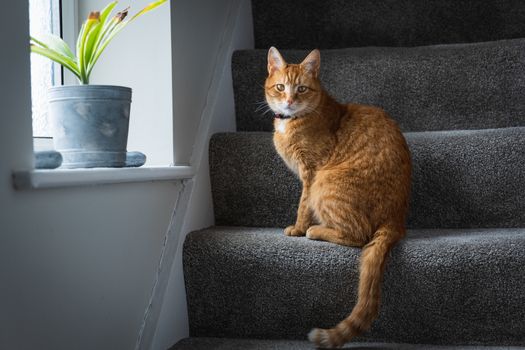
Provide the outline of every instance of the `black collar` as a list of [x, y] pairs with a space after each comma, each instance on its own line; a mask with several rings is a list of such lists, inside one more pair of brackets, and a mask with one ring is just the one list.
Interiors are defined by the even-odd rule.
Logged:
[[290, 119], [291, 117], [290, 115], [276, 114], [275, 113], [275, 118], [280, 119]]

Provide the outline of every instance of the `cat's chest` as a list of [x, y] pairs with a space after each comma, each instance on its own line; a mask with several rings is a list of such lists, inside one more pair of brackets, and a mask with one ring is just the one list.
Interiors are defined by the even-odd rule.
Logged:
[[[326, 165], [336, 147], [336, 137], [330, 134], [321, 128], [313, 129], [298, 128], [291, 124], [286, 123], [284, 126], [276, 122], [275, 124], [274, 141], [275, 148], [288, 167], [297, 174], [303, 171], [314, 171]], [[284, 132], [280, 132], [279, 128], [285, 128]]]
[[284, 160], [286, 164], [293, 172], [298, 173], [297, 159], [291, 150], [291, 146], [293, 145], [293, 139], [291, 135], [287, 134], [287, 128], [289, 120], [277, 119], [274, 122], [274, 135], [273, 139], [276, 150], [280, 157]]
[[289, 120], [276, 120], [274, 126], [275, 130], [274, 135], [274, 144], [278, 153], [292, 171], [298, 174], [299, 172], [299, 163], [304, 167], [316, 167], [312, 160], [315, 159], [315, 148], [312, 144], [311, 137], [306, 137], [301, 130], [296, 130], [293, 126], [289, 124]]
[[283, 135], [286, 134], [287, 126], [289, 119], [276, 119], [275, 122], [274, 126], [275, 128], [275, 132], [276, 132]]
[[281, 140], [277, 140], [277, 138], [274, 138], [274, 142], [277, 151], [280, 156], [284, 161], [288, 168], [294, 172], [294, 173], [299, 174], [299, 160], [294, 152], [290, 151], [289, 145]]

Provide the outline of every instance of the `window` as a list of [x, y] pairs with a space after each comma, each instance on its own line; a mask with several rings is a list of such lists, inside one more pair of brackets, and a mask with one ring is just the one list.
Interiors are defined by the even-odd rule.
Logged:
[[[57, 64], [46, 58], [39, 55], [31, 54], [31, 87], [32, 103], [33, 125], [33, 136], [38, 137], [50, 137], [47, 115], [47, 89], [52, 86], [62, 84], [62, 68]], [[30, 18], [30, 35], [40, 38], [49, 33], [60, 35], [60, 0], [29, 0]]]
[[[100, 85], [119, 85], [133, 88], [133, 92], [128, 145], [128, 151], [139, 151], [147, 155], [147, 166], [165, 166], [173, 163], [173, 146], [171, 48], [171, 27], [169, 6], [165, 5], [142, 18], [118, 35], [103, 53], [91, 75], [90, 83]], [[111, 1], [89, 0], [24, 0], [29, 2], [30, 34], [38, 38], [50, 32], [60, 35], [74, 52], [79, 28], [91, 11], [100, 10]], [[31, 72], [34, 150], [39, 151], [53, 149], [52, 133], [47, 116], [47, 91], [50, 86], [79, 84], [75, 76], [66, 69], [37, 54], [31, 54]], [[153, 0], [134, 0], [119, 3], [113, 12], [119, 11], [130, 5], [133, 15]]]

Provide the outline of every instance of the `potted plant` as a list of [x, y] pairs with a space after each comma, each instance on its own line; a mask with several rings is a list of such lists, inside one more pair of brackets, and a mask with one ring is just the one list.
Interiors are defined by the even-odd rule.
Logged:
[[[59, 37], [51, 34], [39, 39], [32, 37], [30, 41], [31, 51], [44, 56], [62, 65], [76, 76], [80, 85], [58, 86], [50, 88], [48, 93], [49, 105], [49, 115], [55, 149], [61, 153], [63, 158], [62, 167], [70, 168], [91, 167], [122, 167], [126, 165], [129, 118], [132, 90], [128, 87], [89, 84], [90, 75], [101, 54], [114, 37], [127, 25], [143, 14], [150, 11], [166, 2], [168, 0], [159, 0], [151, 3], [128, 20], [127, 18], [129, 7], [112, 16], [111, 15], [118, 1], [111, 2], [100, 12], [91, 12], [81, 28], [77, 39], [75, 55], [69, 46]], [[131, 164], [136, 166], [144, 164], [145, 156], [141, 164]]]

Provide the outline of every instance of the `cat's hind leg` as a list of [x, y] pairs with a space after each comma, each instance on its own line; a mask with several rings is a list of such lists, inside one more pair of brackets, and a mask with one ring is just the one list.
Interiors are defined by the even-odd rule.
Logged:
[[306, 237], [313, 240], [321, 240], [330, 242], [335, 243], [341, 245], [355, 247], [363, 247], [367, 242], [361, 239], [357, 238], [350, 234], [346, 234], [342, 231], [321, 225], [314, 225], [309, 228], [306, 232]]
[[344, 200], [336, 198], [330, 198], [328, 199], [322, 198], [315, 202], [315, 214], [320, 224], [312, 226], [306, 231], [306, 235], [309, 239], [326, 241], [341, 245], [355, 247], [362, 247], [369, 242], [372, 233], [370, 224], [367, 216], [363, 215], [348, 202], [348, 199]]

